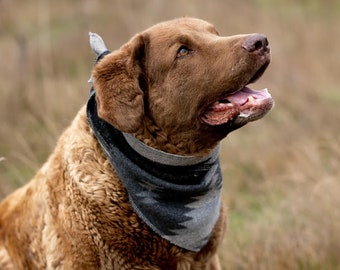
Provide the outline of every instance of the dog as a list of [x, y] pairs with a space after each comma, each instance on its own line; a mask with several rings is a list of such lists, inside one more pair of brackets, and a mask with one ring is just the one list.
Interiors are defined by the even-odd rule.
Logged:
[[90, 35], [92, 47], [97, 54], [97, 62], [93, 68], [91, 81], [93, 85], [88, 102], [79, 112], [71, 124], [60, 137], [52, 154], [30, 182], [7, 197], [0, 205], [0, 269], [115, 269], [216, 270], [221, 269], [217, 253], [226, 228], [226, 212], [221, 199], [222, 179], [218, 155], [220, 142], [229, 133], [250, 122], [261, 118], [272, 109], [274, 102], [267, 90], [255, 91], [246, 86], [261, 77], [270, 62], [270, 49], [265, 35], [255, 34], [221, 37], [213, 25], [202, 20], [185, 17], [157, 24], [135, 36], [118, 50], [109, 53], [100, 37], [94, 33]]

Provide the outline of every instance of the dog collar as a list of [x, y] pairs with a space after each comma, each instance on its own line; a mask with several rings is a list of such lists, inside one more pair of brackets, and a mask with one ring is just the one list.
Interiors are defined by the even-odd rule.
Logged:
[[87, 106], [87, 115], [90, 126], [127, 191], [130, 202], [137, 215], [159, 236], [184, 249], [197, 252], [209, 241], [213, 229], [219, 217], [221, 202], [222, 178], [218, 154], [218, 148], [214, 149], [208, 156], [203, 158], [178, 156], [166, 153], [149, 147], [140, 142], [131, 135], [121, 133], [108, 123], [98, 117], [94, 90], [92, 90]]
[[211, 158], [218, 156], [220, 148], [220, 145], [213, 149], [208, 155], [204, 156], [185, 156], [167, 153], [163, 151], [153, 148], [145, 144], [129, 133], [123, 133], [124, 137], [130, 146], [137, 152], [141, 155], [150, 160], [164, 165], [179, 166], [186, 166], [195, 165], [206, 161]]

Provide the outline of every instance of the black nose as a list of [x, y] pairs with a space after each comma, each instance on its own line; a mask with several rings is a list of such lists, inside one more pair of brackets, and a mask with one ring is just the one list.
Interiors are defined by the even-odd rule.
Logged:
[[257, 52], [255, 51], [262, 52], [269, 52], [269, 44], [266, 36], [261, 34], [252, 34], [247, 37], [242, 46], [245, 49], [249, 52]]

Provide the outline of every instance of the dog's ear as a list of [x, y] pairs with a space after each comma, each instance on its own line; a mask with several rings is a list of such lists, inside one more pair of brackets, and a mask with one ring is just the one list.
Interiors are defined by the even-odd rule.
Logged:
[[96, 99], [98, 112], [98, 116], [103, 119], [122, 132], [126, 132], [131, 133], [136, 131], [142, 123], [144, 112], [144, 95], [142, 87], [145, 87], [144, 73], [145, 43], [142, 35], [135, 35], [127, 44], [123, 45], [120, 49], [109, 54], [99, 61], [95, 67], [92, 74], [93, 78], [93, 83], [96, 93]]

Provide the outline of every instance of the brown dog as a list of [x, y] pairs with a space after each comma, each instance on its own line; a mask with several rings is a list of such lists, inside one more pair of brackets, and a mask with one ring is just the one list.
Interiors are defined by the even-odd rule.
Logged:
[[273, 100], [267, 91], [253, 91], [245, 86], [259, 78], [269, 64], [270, 56], [267, 38], [258, 34], [221, 37], [213, 26], [205, 21], [189, 18], [182, 18], [156, 25], [137, 35], [118, 50], [103, 56], [96, 65], [92, 74], [94, 88], [87, 106], [82, 108], [69, 128], [63, 133], [53, 153], [31, 182], [6, 198], [0, 206], [0, 269], [216, 269], [220, 269], [216, 251], [223, 238], [226, 217], [221, 202], [221, 176], [217, 154], [219, 142], [230, 132], [265, 115], [273, 107]]

